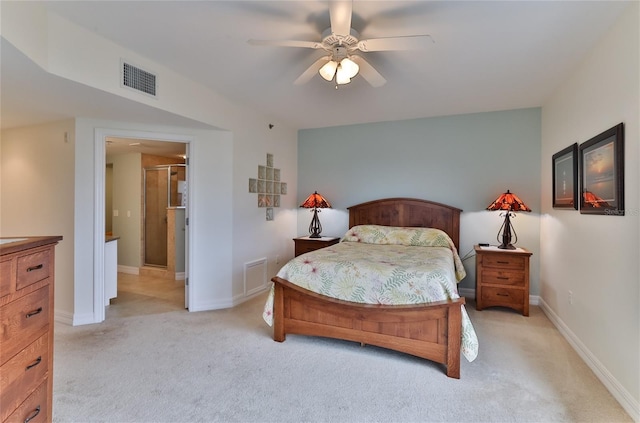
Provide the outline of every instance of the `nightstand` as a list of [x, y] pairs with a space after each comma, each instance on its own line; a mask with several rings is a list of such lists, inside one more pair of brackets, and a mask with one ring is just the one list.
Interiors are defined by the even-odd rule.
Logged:
[[293, 240], [295, 244], [295, 255], [296, 257], [302, 254], [326, 247], [339, 243], [340, 237], [331, 237], [311, 238], [308, 236], [301, 237], [295, 238]]
[[529, 260], [532, 253], [524, 248], [518, 248], [514, 250], [506, 250], [495, 247], [482, 247], [475, 245], [476, 259], [476, 309], [481, 310], [487, 307], [500, 306], [511, 308], [520, 312], [525, 316], [529, 316]]

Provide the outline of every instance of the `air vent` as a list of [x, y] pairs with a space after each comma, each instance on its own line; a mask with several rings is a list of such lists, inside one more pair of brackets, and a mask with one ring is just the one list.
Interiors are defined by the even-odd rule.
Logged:
[[155, 97], [156, 95], [156, 75], [125, 62], [122, 62], [122, 85]]

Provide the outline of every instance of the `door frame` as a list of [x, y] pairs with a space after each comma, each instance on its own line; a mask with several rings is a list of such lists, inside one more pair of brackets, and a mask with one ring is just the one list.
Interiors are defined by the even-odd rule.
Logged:
[[[95, 128], [94, 155], [94, 247], [93, 308], [94, 324], [105, 320], [104, 252], [105, 248], [105, 198], [106, 192], [105, 187], [106, 175], [106, 138], [110, 137], [119, 138], [131, 138], [164, 142], [177, 142], [186, 144], [187, 170], [187, 204], [185, 216], [187, 220], [194, 201], [193, 195], [194, 171], [188, 160], [194, 149], [194, 137], [189, 135], [136, 130], [105, 128]], [[192, 263], [191, 244], [193, 238], [188, 235], [195, 223], [190, 221], [186, 228], [185, 259], [185, 307], [189, 309], [191, 305], [189, 298], [193, 298], [193, 281], [189, 280], [189, 275]]]

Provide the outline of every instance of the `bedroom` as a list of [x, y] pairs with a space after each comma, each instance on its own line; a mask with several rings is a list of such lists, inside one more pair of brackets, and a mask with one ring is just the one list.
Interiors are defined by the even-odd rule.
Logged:
[[[312, 190], [323, 192], [336, 208], [322, 213], [324, 232], [336, 236], [346, 231], [345, 208], [365, 200], [401, 194], [438, 200], [464, 209], [462, 255], [476, 242], [492, 242], [499, 228], [499, 217], [483, 210], [498, 192], [512, 188], [536, 211], [515, 220], [521, 244], [533, 249], [532, 295], [540, 297], [558, 317], [558, 321], [611, 382], [611, 387], [638, 412], [638, 310], [638, 221], [630, 212], [638, 209], [638, 168], [637, 85], [628, 74], [637, 76], [637, 57], [619, 51], [637, 51], [637, 35], [637, 11], [632, 10], [586, 55], [584, 64], [576, 68], [548, 101], [533, 108], [319, 129], [297, 131], [277, 121], [270, 131], [267, 125], [271, 120], [228, 102], [211, 92], [198, 103], [176, 105], [159, 102], [161, 126], [144, 114], [136, 114], [140, 125], [122, 121], [109, 114], [98, 120], [76, 115], [76, 119], [3, 131], [2, 234], [24, 221], [24, 210], [10, 207], [10, 203], [30, 204], [27, 197], [10, 189], [6, 160], [30, 153], [9, 148], [12, 139], [31, 139], [39, 152], [37, 166], [48, 171], [57, 188], [54, 194], [42, 193], [52, 207], [46, 215], [34, 210], [28, 215], [39, 223], [29, 229], [50, 233], [62, 227], [66, 242], [61, 243], [56, 310], [69, 321], [93, 315], [92, 259], [93, 238], [80, 235], [93, 232], [93, 128], [107, 127], [157, 133], [176, 133], [176, 128], [195, 127], [187, 135], [196, 138], [194, 160], [203, 200], [198, 206], [196, 218], [231, 223], [227, 226], [198, 222], [200, 237], [194, 240], [194, 250], [205, 251], [214, 236], [219, 245], [231, 246], [212, 255], [197, 255], [194, 277], [206, 280], [194, 309], [230, 306], [242, 300], [242, 270], [244, 263], [265, 256], [273, 270], [275, 256], [292, 256], [291, 238], [305, 233], [309, 218], [308, 212], [297, 211], [298, 202]], [[582, 216], [575, 212], [553, 210], [550, 205], [550, 155], [574, 142], [581, 142], [621, 121], [627, 124], [626, 174], [629, 215], [621, 218]], [[443, 153], [457, 158], [458, 169], [449, 161], [432, 169], [456, 178], [455, 188], [465, 187], [464, 191], [447, 192], [441, 184], [429, 188], [427, 180], [435, 176], [424, 169], [415, 173], [416, 186], [399, 177], [396, 169], [379, 165], [384, 156], [369, 148], [362, 161], [376, 161], [380, 167], [359, 166], [357, 174], [342, 163], [345, 145], [317, 152], [318, 141], [329, 143], [335, 137], [354, 137], [354, 151], [375, 142], [382, 149], [388, 138], [407, 149], [406, 158], [415, 166], [414, 149], [424, 148], [415, 133], [430, 132], [437, 136], [452, 125], [465, 131], [464, 137], [482, 135], [484, 142], [494, 143], [481, 164], [476, 153], [466, 154], [468, 146], [457, 147], [453, 138]], [[289, 192], [274, 222], [264, 223], [264, 211], [256, 208], [255, 199], [246, 192], [246, 182], [269, 151], [290, 182]], [[55, 75], [35, 69], [58, 83], [61, 77], [110, 91], [102, 80], [89, 79], [79, 71], [93, 61], [80, 59], [72, 50], [55, 50], [61, 55], [55, 63], [44, 63], [42, 45], [21, 44], [20, 50]], [[59, 34], [50, 43], [73, 38], [105, 44], [104, 40], [70, 24], [64, 32], [62, 19], [53, 17], [47, 25], [51, 34]], [[64, 80], [68, 92], [96, 99], [96, 103], [112, 104], [112, 97]], [[27, 36], [3, 22], [3, 42], [27, 43]], [[190, 94], [201, 88], [166, 70], [164, 86], [175, 78]], [[486, 170], [498, 163], [507, 166], [508, 177]], [[26, 60], [3, 44], [3, 68], [7, 57]], [[76, 143], [57, 142], [65, 131], [74, 135]], [[104, 47], [118, 59], [123, 49], [111, 44]], [[566, 299], [568, 289], [576, 293], [576, 304], [570, 308]], [[266, 247], [254, 248], [255, 239], [269, 240]], [[630, 293], [620, 298], [604, 295], [612, 291]], [[485, 172], [488, 180], [477, 187], [478, 175]], [[216, 184], [216, 201], [210, 197], [210, 184]], [[605, 66], [604, 61], [614, 59], [620, 66]], [[462, 288], [472, 288], [472, 274]], [[494, 131], [502, 131], [501, 141], [494, 139]], [[218, 157], [213, 167], [205, 157]], [[36, 142], [43, 138], [52, 141], [44, 146]], [[56, 166], [75, 171], [58, 173]], [[604, 287], [599, 281], [610, 279], [611, 284]], [[366, 139], [371, 133], [388, 135]], [[46, 161], [55, 157], [56, 168]], [[134, 55], [143, 65], [149, 61]], [[171, 111], [190, 118], [177, 118]], [[42, 192], [36, 185], [29, 192]], [[625, 338], [628, 333], [636, 334], [634, 339]], [[40, 15], [22, 18], [43, 19]]]

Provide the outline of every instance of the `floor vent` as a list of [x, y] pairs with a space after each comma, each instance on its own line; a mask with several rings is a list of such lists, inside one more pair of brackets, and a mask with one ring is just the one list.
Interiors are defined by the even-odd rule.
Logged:
[[156, 75], [139, 68], [123, 61], [122, 64], [122, 85], [155, 97], [156, 95]]
[[267, 284], [267, 258], [262, 258], [257, 260], [250, 262], [244, 264], [244, 295], [248, 296], [260, 291], [264, 290]]

